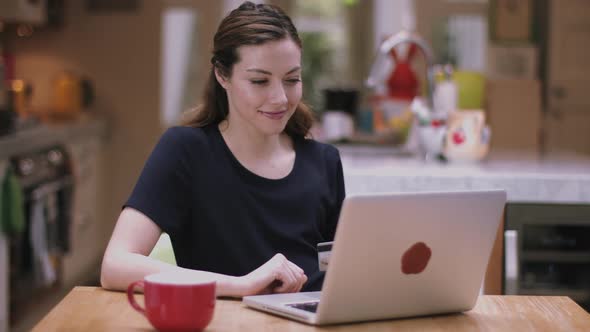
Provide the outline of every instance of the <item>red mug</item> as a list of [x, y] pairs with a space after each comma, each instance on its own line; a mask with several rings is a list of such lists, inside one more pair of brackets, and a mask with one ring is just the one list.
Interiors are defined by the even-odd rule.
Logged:
[[[128, 301], [134, 309], [146, 316], [152, 325], [159, 331], [199, 331], [205, 328], [210, 322], [213, 316], [216, 296], [215, 292], [216, 282], [209, 279], [197, 279], [188, 275], [166, 272], [149, 275], [142, 280], [131, 283], [127, 290]], [[134, 296], [135, 288], [143, 288], [145, 308], [140, 307]]]

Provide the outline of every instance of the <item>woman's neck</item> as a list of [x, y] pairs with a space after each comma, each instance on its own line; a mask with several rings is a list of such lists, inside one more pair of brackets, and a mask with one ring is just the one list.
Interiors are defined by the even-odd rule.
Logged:
[[244, 158], [248, 160], [253, 158], [256, 159], [265, 159], [272, 158], [278, 153], [288, 151], [293, 149], [291, 141], [285, 133], [274, 135], [265, 135], [257, 131], [253, 128], [249, 128], [246, 126], [238, 126], [234, 124], [230, 124], [227, 120], [223, 120], [218, 126], [221, 133], [226, 143], [234, 155], [240, 159]]
[[226, 121], [219, 124], [219, 129], [226, 144], [236, 159], [247, 169], [253, 173], [265, 178], [272, 179], [280, 179], [285, 177], [290, 174], [295, 164], [295, 152], [293, 142], [285, 133], [274, 135], [263, 135], [252, 128], [245, 126], [233, 126]]

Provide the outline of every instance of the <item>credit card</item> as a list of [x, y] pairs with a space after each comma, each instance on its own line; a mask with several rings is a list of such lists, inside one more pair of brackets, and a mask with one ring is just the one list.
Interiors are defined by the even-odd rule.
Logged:
[[331, 242], [325, 242], [319, 243], [317, 244], [318, 258], [319, 270], [322, 271], [326, 271], [331, 253], [333, 242], [334, 241], [329, 241]]

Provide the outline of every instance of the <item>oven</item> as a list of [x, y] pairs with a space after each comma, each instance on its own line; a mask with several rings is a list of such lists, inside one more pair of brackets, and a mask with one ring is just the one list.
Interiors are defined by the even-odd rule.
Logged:
[[9, 257], [9, 320], [12, 325], [20, 320], [30, 306], [43, 297], [60, 289], [62, 258], [70, 249], [70, 230], [74, 184], [70, 159], [65, 148], [61, 146], [54, 147], [12, 157], [10, 163], [22, 191], [24, 226], [22, 231], [11, 235], [8, 239]]
[[568, 296], [587, 310], [590, 310], [590, 205], [578, 204], [538, 204], [512, 203], [507, 205], [506, 213], [504, 271], [504, 294]]

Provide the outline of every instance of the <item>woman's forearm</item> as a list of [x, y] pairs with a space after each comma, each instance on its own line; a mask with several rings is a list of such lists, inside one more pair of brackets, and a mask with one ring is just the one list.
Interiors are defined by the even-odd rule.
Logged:
[[101, 284], [103, 288], [114, 290], [126, 290], [129, 284], [137, 280], [141, 280], [147, 275], [160, 272], [168, 271], [193, 275], [196, 280], [205, 278], [210, 278], [216, 281], [216, 290], [217, 296], [224, 296], [239, 297], [244, 294], [244, 288], [240, 282], [240, 278], [216, 273], [187, 269], [175, 266], [140, 254], [120, 251], [122, 252], [111, 252], [106, 255], [103, 260], [101, 272]]

